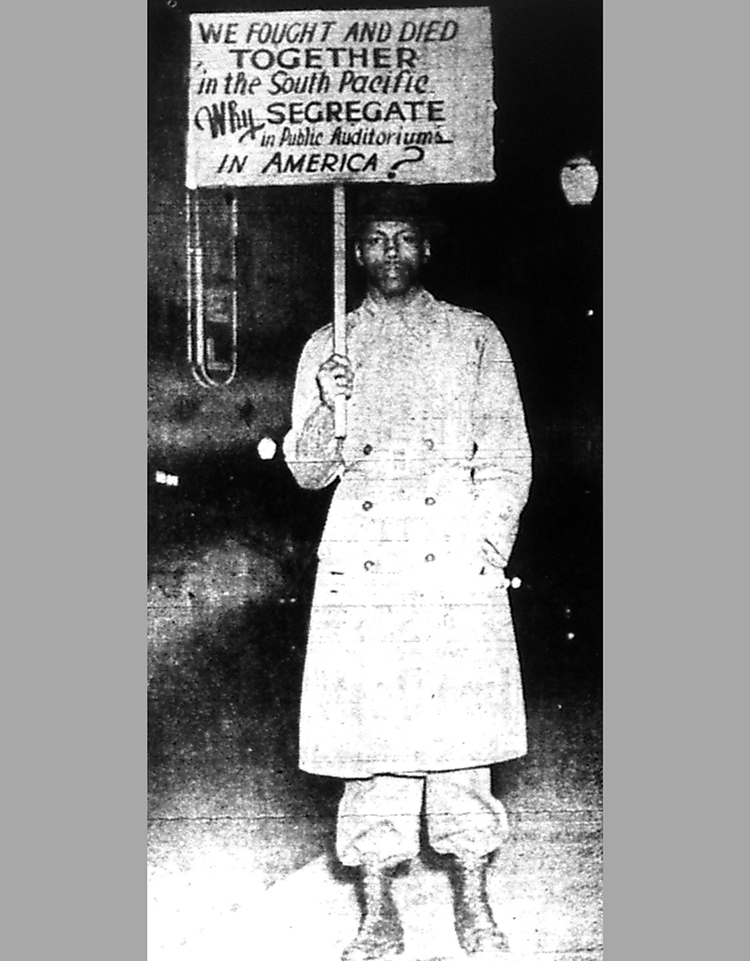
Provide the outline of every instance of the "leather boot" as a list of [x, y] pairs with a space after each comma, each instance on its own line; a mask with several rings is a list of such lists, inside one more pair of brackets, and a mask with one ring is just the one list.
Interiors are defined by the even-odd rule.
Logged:
[[507, 938], [497, 927], [491, 913], [487, 889], [487, 872], [490, 858], [488, 856], [472, 861], [457, 859], [455, 877], [455, 927], [459, 942], [465, 953], [471, 957], [488, 961], [502, 957], [509, 949]]
[[343, 951], [342, 961], [389, 961], [404, 952], [403, 928], [391, 893], [391, 882], [392, 870], [378, 867], [363, 866], [362, 871], [362, 891], [364, 898], [364, 910], [357, 938]]

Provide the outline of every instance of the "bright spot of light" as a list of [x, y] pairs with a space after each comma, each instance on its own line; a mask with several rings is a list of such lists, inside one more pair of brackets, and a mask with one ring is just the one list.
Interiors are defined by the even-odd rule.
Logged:
[[277, 449], [276, 443], [270, 437], [263, 437], [259, 442], [257, 446], [258, 455], [263, 460], [269, 460], [274, 457]]
[[587, 205], [591, 203], [596, 195], [599, 183], [599, 175], [597, 169], [587, 157], [577, 157], [568, 161], [562, 168], [560, 172], [560, 181], [562, 189], [569, 204], [574, 205]]
[[520, 588], [522, 583], [521, 578], [516, 576], [511, 579], [510, 584], [511, 588], [515, 589]]
[[178, 486], [179, 482], [179, 477], [175, 475], [169, 474], [163, 471], [155, 471], [155, 479], [156, 483], [163, 484], [169, 486]]
[[574, 639], [575, 638], [575, 634], [573, 632], [569, 632], [567, 635], [567, 639], [570, 640]]
[[594, 315], [594, 311], [593, 309], [589, 309], [587, 312], [587, 316], [592, 316]]

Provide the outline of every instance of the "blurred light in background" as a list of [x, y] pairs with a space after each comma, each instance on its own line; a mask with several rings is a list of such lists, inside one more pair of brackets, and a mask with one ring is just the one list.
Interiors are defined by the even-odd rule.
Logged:
[[597, 192], [599, 181], [599, 175], [595, 166], [585, 157], [579, 157], [568, 161], [562, 168], [560, 174], [560, 181], [562, 189], [569, 204], [574, 205], [587, 205], [592, 202]]
[[156, 483], [157, 483], [169, 486], [178, 486], [179, 482], [179, 477], [176, 475], [169, 474], [162, 471], [156, 471], [155, 478]]
[[259, 442], [257, 446], [258, 455], [263, 460], [269, 460], [274, 457], [277, 449], [276, 443], [270, 437], [264, 437]]

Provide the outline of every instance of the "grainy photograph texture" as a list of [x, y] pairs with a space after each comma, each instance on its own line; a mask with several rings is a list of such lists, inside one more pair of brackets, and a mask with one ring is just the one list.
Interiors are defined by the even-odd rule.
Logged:
[[537, 958], [573, 961], [602, 958], [602, 14], [600, 0], [506, 0], [468, 6], [259, 3], [154, 1], [148, 3], [148, 929], [150, 958], [358, 961], [444, 961]]

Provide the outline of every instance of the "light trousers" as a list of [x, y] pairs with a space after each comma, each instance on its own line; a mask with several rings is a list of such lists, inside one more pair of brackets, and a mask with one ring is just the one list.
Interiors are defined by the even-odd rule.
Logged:
[[497, 849], [508, 831], [508, 818], [503, 804], [492, 795], [490, 767], [483, 767], [415, 775], [376, 775], [370, 778], [346, 780], [344, 793], [338, 810], [336, 847], [339, 860], [345, 865], [354, 867], [364, 864], [380, 868], [392, 867], [419, 854], [420, 815], [424, 806], [429, 841], [432, 848], [440, 854], [453, 854], [464, 860], [482, 857]]

